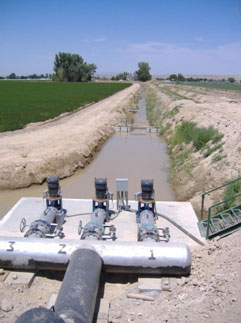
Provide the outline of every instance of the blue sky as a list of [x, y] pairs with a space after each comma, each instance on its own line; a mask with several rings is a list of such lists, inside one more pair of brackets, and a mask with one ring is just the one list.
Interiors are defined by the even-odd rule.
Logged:
[[7, 75], [13, 71], [18, 75], [25, 75], [35, 73], [52, 73], [53, 63], [55, 54], [61, 51], [80, 54], [88, 63], [94, 63], [98, 66], [97, 73], [135, 72], [138, 62], [146, 61], [151, 65], [151, 74], [169, 74], [173, 73], [194, 74], [241, 74], [241, 0], [95, 0], [0, 0], [0, 75]]

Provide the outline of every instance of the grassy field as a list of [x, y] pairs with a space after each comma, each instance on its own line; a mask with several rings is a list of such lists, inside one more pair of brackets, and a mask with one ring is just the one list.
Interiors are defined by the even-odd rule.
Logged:
[[128, 83], [113, 83], [107, 82], [99, 83], [65, 83], [41, 81], [0, 81], [0, 132], [19, 129], [23, 128], [27, 123], [42, 121], [55, 117], [65, 112], [69, 112], [74, 110], [89, 103], [96, 102], [101, 100], [131, 85]]
[[213, 83], [195, 82], [183, 82], [179, 84], [183, 84], [187, 85], [203, 87], [213, 89], [228, 90], [241, 91], [241, 83]]

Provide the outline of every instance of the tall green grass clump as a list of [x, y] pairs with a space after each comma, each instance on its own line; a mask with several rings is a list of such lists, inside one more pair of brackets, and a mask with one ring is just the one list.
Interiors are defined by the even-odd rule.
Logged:
[[211, 126], [207, 128], [203, 127], [197, 127], [195, 122], [184, 121], [181, 125], [177, 127], [173, 136], [171, 137], [170, 142], [171, 148], [175, 147], [177, 145], [181, 144], [185, 142], [187, 144], [192, 142], [193, 146], [197, 149], [195, 150], [200, 150], [204, 148], [208, 142], [212, 141], [212, 143], [216, 143], [222, 139], [223, 135], [223, 134], [219, 133], [219, 131], [212, 126]]

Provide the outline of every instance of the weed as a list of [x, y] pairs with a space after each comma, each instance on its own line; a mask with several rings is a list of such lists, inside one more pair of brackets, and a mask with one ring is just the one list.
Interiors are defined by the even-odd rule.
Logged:
[[176, 154], [175, 157], [174, 156], [171, 163], [171, 167], [174, 168], [179, 167], [183, 165], [190, 155], [192, 151], [192, 149], [188, 149], [183, 151], [182, 151]]
[[174, 146], [184, 143], [189, 143], [192, 141], [195, 125], [195, 123], [191, 122], [184, 121], [182, 124], [177, 127], [172, 137], [170, 138], [169, 143], [172, 149]]
[[158, 121], [160, 118], [161, 112], [158, 106], [158, 103], [156, 94], [153, 89], [148, 88], [146, 91], [146, 113], [148, 121], [151, 126], [156, 126], [158, 125]]
[[160, 87], [160, 90], [165, 94], [171, 98], [171, 99], [175, 101], [176, 100], [181, 100], [186, 98], [174, 92], [169, 88], [171, 87], [165, 86], [162, 87]]
[[203, 155], [205, 158], [209, 156], [215, 151], [216, 151], [221, 148], [224, 143], [222, 142], [218, 144], [217, 144], [212, 147], [209, 146], [211, 145], [207, 145], [203, 148], [206, 149], [203, 153]]
[[226, 157], [226, 155], [218, 154], [217, 154], [212, 158], [212, 162], [217, 162], [221, 160]]
[[178, 106], [175, 107], [170, 111], [165, 112], [162, 116], [161, 121], [162, 121], [167, 118], [172, 118], [180, 111]]
[[192, 172], [193, 168], [194, 170], [195, 165], [192, 163], [186, 163], [184, 169], [187, 174], [191, 177], [193, 177]]
[[161, 126], [159, 131], [159, 135], [161, 136], [171, 127], [171, 123], [167, 123], [166, 126]]
[[181, 125], [177, 127], [175, 132], [173, 136], [171, 138], [169, 142], [172, 148], [177, 145], [185, 142], [186, 143], [190, 143], [192, 142], [194, 147], [198, 150], [200, 150], [204, 148], [206, 144], [212, 140], [213, 143], [216, 143], [222, 139], [223, 135], [218, 132], [218, 130], [214, 129], [213, 126], [207, 127], [209, 128], [201, 127], [196, 127], [196, 124], [192, 122], [184, 121]]
[[232, 199], [232, 197], [241, 193], [241, 181], [239, 180], [227, 186], [224, 192], [223, 200], [229, 200], [225, 202], [224, 203], [223, 205], [218, 207], [217, 210], [217, 212], [221, 212], [230, 208], [241, 203], [241, 199], [240, 196]]

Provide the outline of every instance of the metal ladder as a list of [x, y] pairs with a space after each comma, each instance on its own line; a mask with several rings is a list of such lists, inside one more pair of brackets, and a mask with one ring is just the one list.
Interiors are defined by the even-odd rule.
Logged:
[[[241, 180], [241, 177], [233, 181], [227, 183], [221, 186], [209, 191], [202, 194], [201, 216], [201, 220], [198, 223], [198, 225], [201, 235], [207, 239], [211, 239], [215, 237], [215, 236], [226, 235], [237, 230], [241, 227], [241, 204], [236, 205], [231, 207], [231, 208], [220, 211], [221, 212], [215, 211], [219, 208], [223, 206], [228, 202], [233, 200], [234, 202], [236, 198], [241, 197], [241, 192], [225, 200], [215, 204], [208, 208], [208, 215], [207, 219], [203, 219], [204, 214], [204, 202], [205, 196], [224, 187], [240, 180]], [[214, 215], [211, 214], [214, 213]]]

